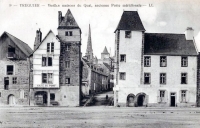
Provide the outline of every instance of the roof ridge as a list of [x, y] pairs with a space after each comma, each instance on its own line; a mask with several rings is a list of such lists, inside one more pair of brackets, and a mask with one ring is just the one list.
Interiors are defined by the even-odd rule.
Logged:
[[171, 34], [182, 35], [186, 35], [183, 33], [153, 33], [145, 32], [145, 34]]
[[5, 33], [10, 35], [21, 41], [23, 43], [29, 46], [29, 45], [20, 39], [7, 32], [5, 30]]

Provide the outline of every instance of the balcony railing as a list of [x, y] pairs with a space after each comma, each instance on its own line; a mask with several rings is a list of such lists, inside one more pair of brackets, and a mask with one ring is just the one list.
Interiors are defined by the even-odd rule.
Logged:
[[13, 52], [8, 52], [7, 54], [7, 58], [11, 59], [15, 59], [16, 58], [16, 54]]

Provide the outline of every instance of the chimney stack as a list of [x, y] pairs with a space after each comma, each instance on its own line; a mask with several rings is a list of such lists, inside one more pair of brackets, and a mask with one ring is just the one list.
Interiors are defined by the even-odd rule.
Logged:
[[186, 40], [193, 40], [194, 35], [194, 31], [192, 27], [187, 27], [186, 32], [185, 30], [185, 34]]
[[60, 11], [58, 11], [58, 26], [59, 26], [62, 20], [62, 12]]
[[36, 31], [36, 35], [34, 45], [34, 51], [38, 46], [38, 44], [39, 46], [42, 40], [42, 31], [41, 33], [40, 29]]

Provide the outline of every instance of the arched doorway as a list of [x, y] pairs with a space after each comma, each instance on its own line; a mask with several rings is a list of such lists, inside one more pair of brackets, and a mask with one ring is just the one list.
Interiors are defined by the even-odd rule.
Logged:
[[35, 99], [36, 105], [47, 105], [47, 100], [48, 96], [47, 98], [47, 92], [43, 91], [37, 91], [35, 94]]
[[129, 94], [127, 97], [127, 106], [130, 107], [134, 107], [135, 106], [134, 101], [135, 95], [133, 94]]
[[13, 94], [12, 94], [8, 96], [8, 104], [11, 105], [15, 105], [15, 98]]
[[138, 93], [136, 96], [136, 106], [138, 107], [147, 106], [147, 104], [148, 100], [147, 102], [148, 96], [144, 93]]

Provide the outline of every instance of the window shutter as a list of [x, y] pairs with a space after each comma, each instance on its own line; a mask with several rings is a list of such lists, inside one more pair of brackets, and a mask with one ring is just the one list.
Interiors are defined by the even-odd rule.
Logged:
[[186, 94], [186, 101], [188, 104], [189, 100], [189, 95], [190, 93], [187, 89]]
[[157, 101], [158, 103], [161, 102], [160, 97], [160, 90], [158, 90], [157, 93]]

